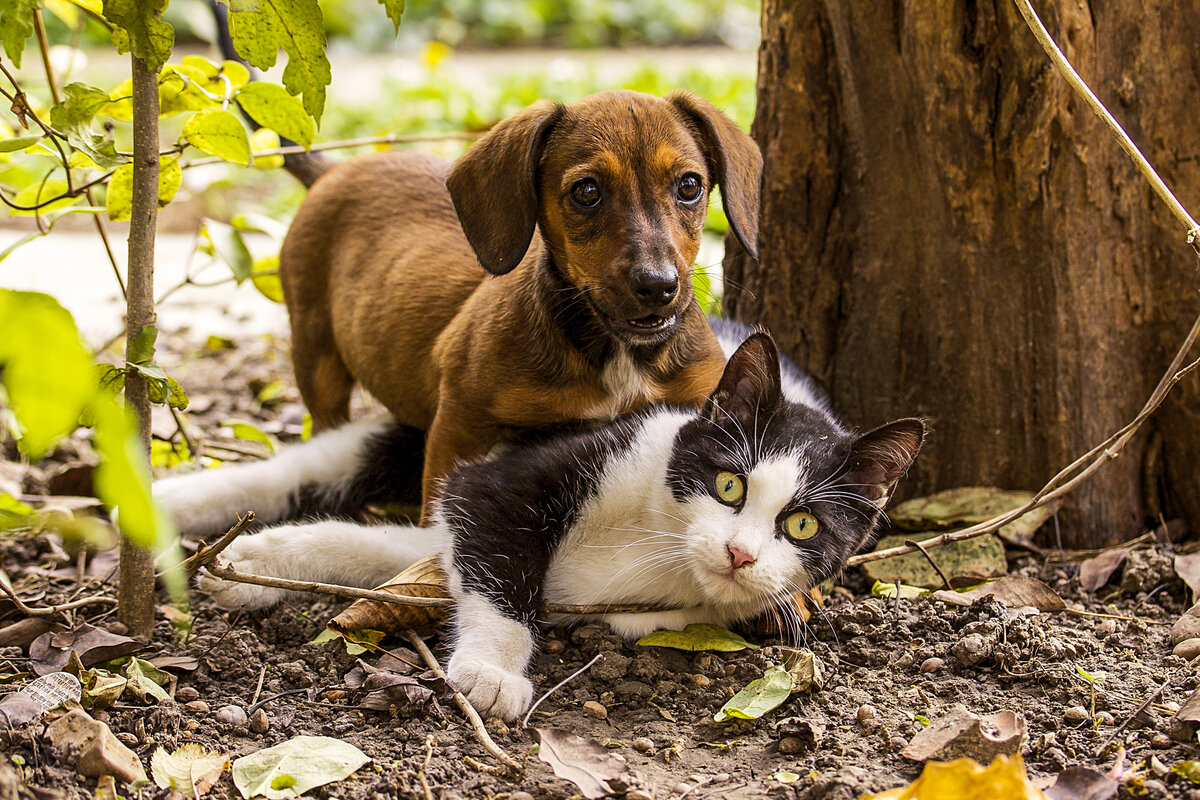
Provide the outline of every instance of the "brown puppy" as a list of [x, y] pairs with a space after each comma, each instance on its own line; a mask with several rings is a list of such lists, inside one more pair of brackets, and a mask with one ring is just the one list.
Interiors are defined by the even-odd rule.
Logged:
[[762, 160], [756, 144], [714, 106], [681, 90], [661, 98], [614, 90], [564, 106], [545, 100], [499, 123], [452, 166], [431, 156], [401, 152], [363, 156], [338, 165], [316, 181], [283, 243], [280, 270], [292, 326], [294, 367], [300, 391], [320, 429], [347, 421], [350, 392], [357, 381], [403, 424], [428, 431], [421, 488], [427, 511], [443, 476], [459, 461], [474, 459], [522, 429], [589, 419], [606, 419], [657, 401], [699, 405], [718, 382], [725, 359], [692, 293], [690, 275], [699, 247], [711, 187], [719, 184], [731, 226], [743, 247], [755, 255]]

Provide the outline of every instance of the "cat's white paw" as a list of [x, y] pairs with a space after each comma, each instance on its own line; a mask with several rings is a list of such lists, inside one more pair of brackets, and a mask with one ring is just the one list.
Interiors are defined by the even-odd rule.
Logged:
[[456, 651], [447, 667], [447, 676], [452, 686], [463, 692], [474, 707], [483, 717], [495, 716], [508, 721], [516, 720], [531, 704], [533, 696], [533, 684], [522, 675], [505, 669], [475, 656]]
[[238, 521], [237, 514], [230, 510], [231, 506], [224, 498], [213, 492], [214, 476], [206, 472], [177, 475], [159, 480], [152, 484], [152, 494], [154, 499], [173, 519], [181, 535], [187, 538], [196, 538], [225, 531]]
[[[248, 610], [259, 610], [275, 605], [287, 598], [290, 592], [286, 590], [224, 580], [207, 574], [202, 574], [197, 581], [199, 588], [213, 597], [214, 601], [223, 608], [230, 609], [244, 608]], [[218, 556], [218, 560], [229, 564], [239, 572], [269, 576], [273, 575], [279, 560], [279, 541], [271, 532], [241, 537], [235, 541]]]

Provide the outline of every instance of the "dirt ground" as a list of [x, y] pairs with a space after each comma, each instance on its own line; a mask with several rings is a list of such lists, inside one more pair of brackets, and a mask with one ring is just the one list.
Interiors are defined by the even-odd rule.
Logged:
[[[1022, 615], [988, 599], [960, 609], [928, 599], [888, 600], [872, 597], [862, 576], [847, 574], [823, 614], [810, 621], [809, 644], [829, 671], [823, 690], [797, 694], [759, 720], [715, 723], [712, 716], [728, 698], [774, 663], [772, 648], [734, 653], [690, 653], [625, 643], [600, 625], [549, 631], [531, 672], [540, 693], [572, 674], [598, 653], [604, 658], [545, 700], [530, 723], [560, 727], [596, 741], [628, 762], [626, 796], [633, 798], [853, 798], [907, 784], [921, 768], [900, 753], [918, 732], [957, 703], [980, 715], [1008, 709], [1025, 717], [1030, 737], [1023, 754], [1032, 776], [1045, 779], [1077, 764], [1108, 773], [1118, 758], [1112, 748], [1098, 756], [1098, 750], [1167, 679], [1174, 679], [1157, 700], [1116, 738], [1125, 744], [1125, 779], [1118, 796], [1200, 800], [1200, 787], [1162, 768], [1200, 757], [1196, 744], [1181, 744], [1164, 735], [1172, 714], [1200, 682], [1171, 651], [1168, 628], [1190, 604], [1188, 590], [1172, 569], [1173, 546], [1161, 544], [1138, 549], [1098, 595], [1085, 595], [1078, 583], [1078, 561], [1010, 551], [1010, 573], [1040, 578], [1065, 598], [1069, 611]], [[444, 691], [430, 704], [397, 702], [387, 711], [363, 710], [364, 691], [346, 686], [358, 658], [372, 665], [387, 656], [348, 654], [340, 641], [311, 644], [343, 602], [292, 603], [261, 615], [224, 613], [194, 592], [192, 632], [181, 638], [163, 616], [143, 657], [171, 655], [195, 659], [195, 669], [176, 670], [172, 702], [145, 707], [125, 699], [99, 715], [148, 767], [153, 751], [192, 742], [237, 757], [301, 734], [337, 737], [357, 746], [373, 760], [348, 779], [309, 792], [320, 798], [525, 798], [568, 798], [579, 793], [533, 754], [530, 734], [492, 719], [486, 724], [497, 744], [525, 765], [520, 776], [503, 776]], [[249, 419], [285, 441], [298, 435], [302, 421], [282, 342], [267, 336], [209, 348], [199, 332], [160, 335], [164, 363], [193, 396], [188, 418], [193, 442], [209, 440], [203, 452], [226, 459], [245, 457], [259, 445], [220, 437], [218, 423], [233, 417]], [[39, 723], [1, 733], [0, 798], [90, 797], [97, 781], [77, 776], [73, 755], [46, 744]], [[27, 597], [45, 589], [37, 604], [54, 602], [75, 587], [74, 568], [50, 537], [28, 533], [0, 538], [3, 570]], [[56, 471], [89, 460], [87, 449], [70, 445], [46, 468], [25, 475], [25, 492], [44, 492]], [[27, 648], [0, 648], [0, 693], [26, 685]], [[407, 661], [420, 662], [404, 640], [388, 639], [382, 645]], [[229, 706], [266, 712], [254, 730]], [[238, 797], [227, 774], [206, 796]], [[13, 606], [0, 603], [0, 627], [22, 618]], [[166, 414], [154, 426], [159, 435], [179, 438]], [[135, 793], [142, 797], [168, 797], [152, 783]], [[91, 620], [103, 628], [117, 626], [111, 614]], [[96, 573], [112, 569], [102, 555], [93, 561]], [[431, 637], [435, 652], [445, 657], [444, 641]], [[419, 672], [390, 660], [396, 672]]]

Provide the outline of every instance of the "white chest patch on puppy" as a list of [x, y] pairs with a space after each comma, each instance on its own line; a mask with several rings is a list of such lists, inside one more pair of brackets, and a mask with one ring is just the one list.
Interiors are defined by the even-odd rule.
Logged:
[[601, 383], [606, 393], [606, 400], [589, 409], [585, 417], [591, 419], [613, 419], [636, 408], [642, 407], [661, 399], [660, 387], [635, 363], [626, 348], [622, 346], [616, 355], [607, 362], [601, 375]]

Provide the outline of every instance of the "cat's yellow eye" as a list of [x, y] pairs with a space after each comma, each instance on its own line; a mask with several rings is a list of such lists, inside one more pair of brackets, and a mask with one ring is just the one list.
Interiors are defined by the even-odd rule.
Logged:
[[785, 531], [789, 537], [795, 540], [805, 540], [814, 537], [819, 529], [819, 522], [814, 516], [806, 512], [796, 512], [787, 517], [784, 524]]
[[743, 480], [735, 474], [730, 472], [721, 472], [716, 475], [715, 482], [715, 487], [718, 498], [725, 503], [732, 504], [739, 502], [743, 497], [745, 489]]

